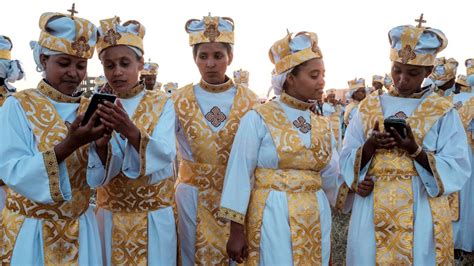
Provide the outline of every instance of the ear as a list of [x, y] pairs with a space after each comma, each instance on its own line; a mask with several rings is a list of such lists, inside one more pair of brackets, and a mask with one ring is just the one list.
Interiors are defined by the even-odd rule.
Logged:
[[228, 54], [228, 65], [227, 63], [228, 66], [231, 65], [231, 64], [233, 60], [233, 52], [229, 53]]
[[295, 81], [295, 77], [291, 72], [287, 74], [286, 79], [287, 84], [291, 86], [292, 85], [293, 85]]
[[433, 66], [428, 66], [425, 68], [426, 72], [424, 77], [427, 78], [428, 78], [428, 76], [432, 73], [433, 69]]
[[144, 69], [144, 58], [143, 56], [139, 59], [138, 66], [138, 70], [140, 71]]
[[46, 71], [47, 60], [50, 59], [48, 58], [50, 57], [43, 54], [40, 54], [40, 60], [41, 64]]

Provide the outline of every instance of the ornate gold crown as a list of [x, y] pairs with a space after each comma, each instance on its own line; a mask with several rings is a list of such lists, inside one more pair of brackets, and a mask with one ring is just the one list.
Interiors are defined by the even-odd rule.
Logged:
[[6, 50], [0, 50], [0, 59], [12, 60], [11, 59], [11, 50], [13, 47], [11, 40], [9, 37], [2, 35], [0, 35], [0, 37], [2, 37], [8, 41], [11, 45], [10, 49]]
[[[455, 78], [456, 76], [457, 68], [459, 64], [454, 58], [451, 58], [447, 59], [444, 57], [439, 57], [441, 58], [436, 58], [433, 71], [430, 75], [431, 78], [435, 80], [450, 80]], [[438, 67], [440, 67], [441, 65], [443, 70], [439, 70]]]
[[[48, 49], [83, 58], [92, 58], [95, 46], [89, 44], [89, 41], [92, 36], [97, 37], [97, 29], [90, 21], [74, 16], [74, 12], [70, 15], [59, 13], [48, 12], [41, 15], [39, 22], [39, 25], [41, 32], [38, 43], [42, 46]], [[74, 41], [71, 41], [66, 38], [60, 38], [49, 33], [47, 25], [50, 20], [59, 17], [69, 17], [74, 21], [76, 29], [76, 36]]]
[[357, 79], [356, 77], [355, 79], [348, 81], [349, 89], [356, 89], [365, 87], [365, 79], [361, 78]]
[[234, 75], [233, 73], [234, 78], [234, 82], [237, 84], [248, 84], [249, 82], [249, 72], [245, 70], [239, 69], [241, 70], [234, 71]]
[[283, 39], [279, 40], [273, 44], [269, 51], [269, 56], [272, 63], [275, 64], [275, 69], [277, 74], [280, 74], [304, 62], [314, 58], [322, 58], [322, 54], [318, 46], [318, 38], [316, 33], [303, 31], [296, 34], [295, 37], [301, 35], [305, 35], [309, 37], [311, 41], [311, 46], [293, 53], [290, 47], [290, 44], [292, 40], [292, 34], [288, 32], [286, 36]]
[[142, 75], [158, 75], [159, 64], [151, 62], [146, 62], [144, 68], [140, 73]]
[[138, 29], [138, 36], [130, 32], [118, 32], [116, 27], [120, 25], [120, 17], [115, 17], [100, 21], [101, 36], [99, 38], [97, 45], [97, 50], [99, 55], [104, 49], [113, 46], [122, 45], [133, 46], [139, 49], [144, 53], [143, 43], [143, 39], [145, 35], [145, 27], [136, 20], [129, 20], [122, 24], [122, 26], [127, 26], [131, 24], [137, 25]]
[[384, 77], [379, 75], [373, 75], [372, 80], [372, 82], [378, 82], [382, 84], [383, 86], [384, 82]]
[[467, 76], [472, 75], [474, 74], [474, 58], [469, 58], [471, 59], [467, 59], [465, 62]]
[[[195, 19], [191, 19], [186, 22], [185, 27], [186, 32], [189, 34], [189, 42], [190, 46], [200, 43], [205, 43], [218, 42], [234, 44], [234, 22], [231, 18], [227, 17], [215, 17], [210, 15], [205, 17], [201, 20]], [[228, 30], [220, 29], [219, 25], [224, 27], [228, 26], [231, 28]], [[192, 26], [196, 23], [196, 27]]]

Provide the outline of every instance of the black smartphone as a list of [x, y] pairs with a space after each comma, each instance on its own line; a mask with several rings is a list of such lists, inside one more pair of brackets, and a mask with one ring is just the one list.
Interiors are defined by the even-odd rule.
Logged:
[[[115, 99], [116, 99], [116, 95], [110, 94], [98, 93], [94, 93], [86, 111], [83, 119], [81, 123], [82, 126], [86, 125], [98, 107], [99, 104], [105, 101], [108, 101], [114, 103]], [[95, 126], [96, 124], [96, 126], [100, 124], [100, 120], [97, 120]]]
[[401, 118], [389, 117], [384, 120], [384, 123], [385, 131], [391, 133], [391, 128], [394, 128], [402, 138], [406, 138], [405, 130], [406, 128], [406, 120]]

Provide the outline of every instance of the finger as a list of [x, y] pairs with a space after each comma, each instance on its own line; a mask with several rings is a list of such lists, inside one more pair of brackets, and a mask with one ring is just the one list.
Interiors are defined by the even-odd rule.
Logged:
[[245, 245], [242, 252], [242, 259], [245, 260], [247, 259], [249, 254], [248, 249], [248, 247], [249, 246]]
[[116, 102], [117, 107], [121, 108], [119, 109], [125, 110], [124, 106], [123, 105], [120, 100], [121, 99], [117, 99]]
[[95, 111], [85, 126], [85, 127], [92, 128], [93, 128], [95, 124], [97, 119], [98, 119], [98, 116], [97, 111]]
[[414, 137], [413, 132], [409, 123], [407, 123], [406, 130], [406, 131], [408, 138], [413, 139], [414, 139]]
[[395, 128], [391, 127], [390, 130], [391, 128], [391, 132], [394, 138], [397, 143], [401, 143], [403, 140], [403, 139]]
[[115, 124], [117, 123], [117, 119], [112, 115], [112, 111], [111, 113], [106, 113], [101, 110], [99, 110], [97, 111], [99, 116], [100, 116], [100, 118], [104, 119], [111, 123]]
[[373, 130], [374, 131], [380, 131], [379, 126], [379, 122], [378, 119], [375, 123]]
[[116, 125], [103, 118], [100, 118], [101, 123], [106, 127], [109, 128], [113, 129], [115, 126]]
[[72, 124], [68, 122], [66, 122], [66, 125], [67, 127], [69, 123], [69, 125], [68, 129], [72, 129], [73, 130], [77, 129], [80, 125], [80, 124], [82, 121], [84, 116], [83, 114], [79, 114], [73, 122]]

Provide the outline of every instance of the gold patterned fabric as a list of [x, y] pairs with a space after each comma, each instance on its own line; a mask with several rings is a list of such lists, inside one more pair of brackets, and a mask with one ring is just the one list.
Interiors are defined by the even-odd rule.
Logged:
[[230, 154], [230, 150], [242, 116], [257, 104], [257, 96], [247, 88], [237, 84], [237, 92], [235, 96], [231, 111], [223, 128], [217, 132], [213, 132], [206, 123], [206, 119], [202, 113], [195, 97], [193, 85], [189, 85], [176, 92], [173, 96], [175, 100], [175, 108], [179, 122], [182, 127], [188, 143], [191, 149], [194, 162], [181, 159], [179, 170], [178, 184], [184, 183], [198, 188], [197, 224], [195, 250], [195, 264], [203, 265], [227, 264], [226, 242], [229, 234], [229, 223], [225, 223], [218, 219], [218, 212], [226, 168]]
[[271, 169], [257, 168], [255, 172], [255, 183], [251, 194], [246, 225], [249, 248], [249, 256], [246, 262], [249, 265], [259, 265], [261, 229], [263, 218], [263, 212], [268, 195], [273, 190], [286, 192], [288, 201], [288, 209], [292, 243], [293, 264], [298, 265], [322, 265], [320, 215], [316, 192], [321, 189], [322, 183], [319, 172], [329, 163], [332, 153], [330, 127], [330, 123], [326, 118], [311, 114], [311, 145], [309, 149], [305, 147], [296, 131], [287, 119], [283, 109], [277, 102], [269, 102], [254, 108], [264, 120], [271, 135], [278, 153], [279, 162], [278, 169]]
[[[66, 137], [67, 128], [52, 104], [39, 90], [25, 90], [15, 94], [25, 113], [38, 144], [38, 150], [43, 153], [46, 169], [50, 179], [51, 198], [56, 202], [52, 204], [42, 204], [34, 202], [9, 189], [6, 201], [6, 207], [3, 212], [3, 248], [1, 262], [9, 266], [17, 237], [25, 218], [42, 219], [44, 265], [77, 264], [79, 255], [79, 217], [88, 210], [91, 191], [86, 182], [86, 174], [88, 154], [88, 144], [78, 149], [65, 160], [72, 191], [72, 199], [64, 202], [59, 186], [59, 169], [54, 152], [54, 147]], [[82, 98], [78, 112], [83, 112], [88, 104], [88, 99]]]
[[353, 101], [346, 106], [344, 114], [344, 122], [346, 125], [347, 126], [349, 124], [350, 120], [349, 121], [349, 116], [352, 110], [353, 109], [358, 107], [359, 103], [360, 102]]
[[7, 97], [9, 93], [8, 92], [7, 88], [3, 85], [1, 85], [0, 88], [0, 108], [3, 105], [6, 100]]
[[340, 119], [341, 115], [341, 110], [340, 105], [336, 105], [335, 110], [335, 112], [334, 112], [328, 117], [331, 123], [331, 127], [335, 138], [336, 143], [336, 147], [341, 147], [338, 145], [342, 145], [339, 140], [340, 128], [341, 123]]
[[140, 176], [136, 179], [131, 179], [127, 177], [121, 172], [106, 185], [97, 189], [97, 206], [112, 212], [112, 256], [111, 260], [113, 265], [146, 265], [148, 256], [148, 212], [172, 206], [173, 202], [173, 181], [171, 177], [151, 186], [149, 183], [150, 176], [145, 175], [146, 165], [146, 148], [149, 138], [158, 122], [168, 97], [163, 92], [147, 90], [138, 105], [131, 119], [140, 131], [141, 135], [139, 155], [140, 157]]
[[[376, 264], [380, 265], [391, 264], [413, 264], [413, 240], [414, 225], [412, 177], [418, 175], [412, 158], [407, 155], [405, 151], [396, 148], [392, 150], [377, 150], [370, 165], [367, 175], [376, 177], [373, 193], [374, 197], [374, 223], [376, 239]], [[436, 247], [436, 258], [437, 264], [444, 265], [453, 261], [453, 244], [451, 224], [450, 210], [447, 196], [443, 196], [444, 187], [436, 167], [433, 153], [427, 153], [433, 173], [439, 189], [438, 196], [429, 198], [434, 226], [434, 240]], [[417, 143], [421, 144], [426, 134], [438, 120], [453, 107], [450, 103], [436, 94], [432, 93], [423, 100], [411, 116], [406, 119], [411, 127]], [[371, 93], [359, 106], [359, 111], [363, 122], [366, 136], [370, 134], [375, 122], [379, 120], [380, 130], [383, 130], [383, 116], [379, 96]]]

